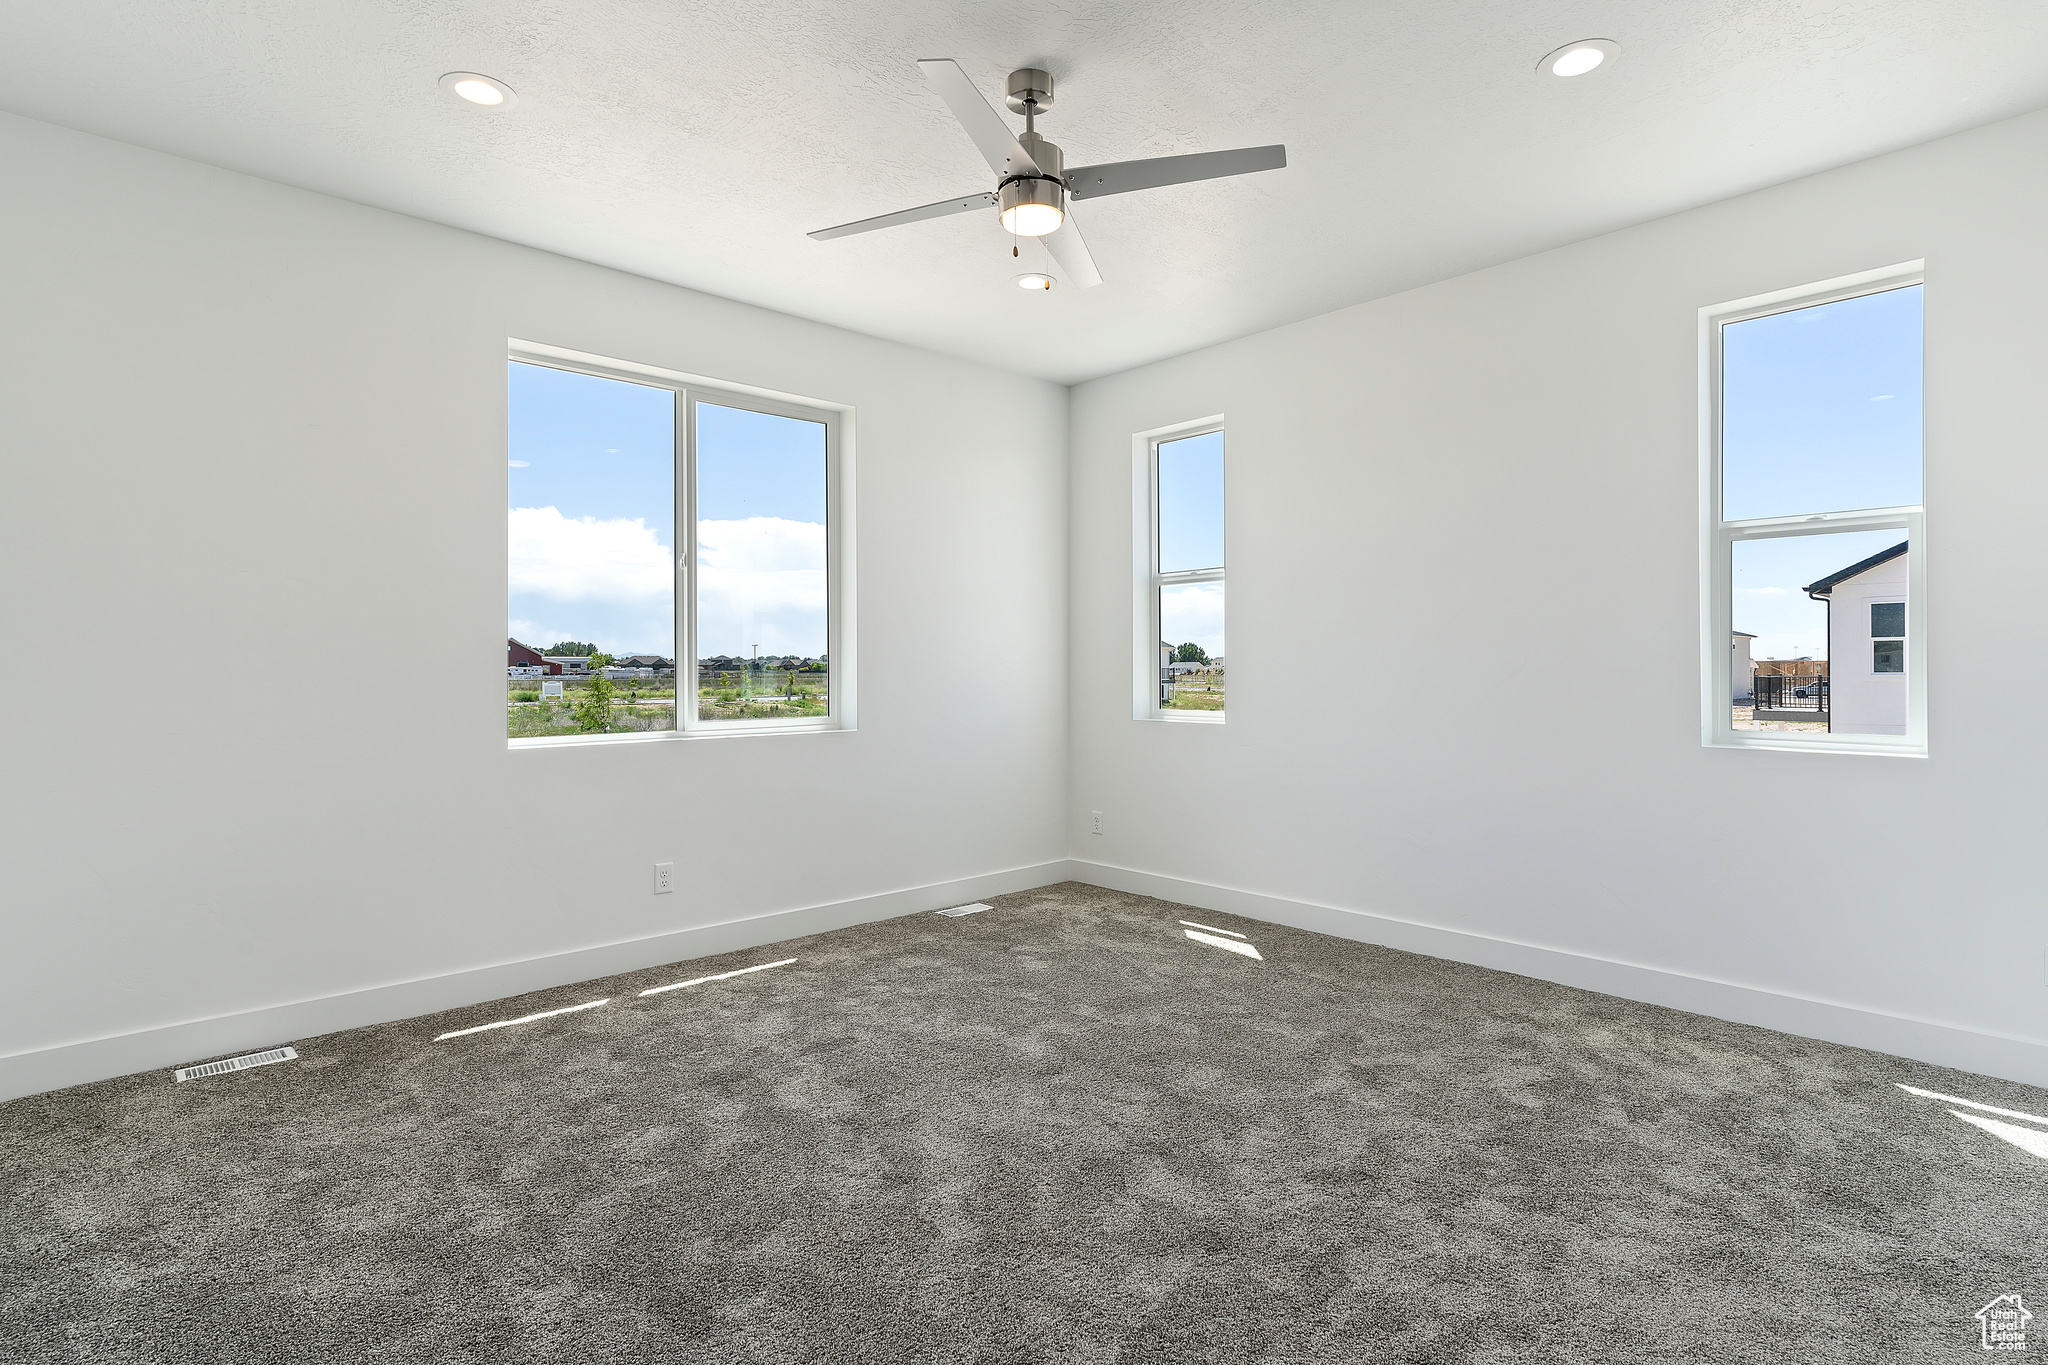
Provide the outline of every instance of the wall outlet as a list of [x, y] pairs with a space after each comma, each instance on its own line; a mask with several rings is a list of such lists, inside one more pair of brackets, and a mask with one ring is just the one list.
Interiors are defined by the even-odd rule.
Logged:
[[663, 862], [654, 865], [654, 895], [672, 893], [674, 889], [674, 862]]
[[1103, 813], [1095, 810], [1091, 815], [1091, 834], [1099, 836], [1104, 834], [1104, 820]]

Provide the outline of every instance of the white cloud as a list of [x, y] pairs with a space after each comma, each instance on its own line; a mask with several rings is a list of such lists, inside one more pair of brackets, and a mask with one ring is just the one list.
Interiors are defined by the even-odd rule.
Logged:
[[1174, 646], [1190, 642], [1196, 643], [1212, 657], [1224, 654], [1225, 585], [1218, 582], [1171, 586], [1162, 590], [1160, 596], [1160, 632], [1162, 641]]
[[825, 652], [827, 587], [825, 526], [768, 516], [698, 523], [699, 655], [748, 655], [757, 644], [762, 653], [792, 653], [813, 657]]
[[1893, 399], [1896, 395], [1888, 394], [1873, 396], [1869, 401], [1873, 402], [1882, 401], [1887, 401]]
[[508, 468], [523, 468], [530, 467], [530, 462], [513, 459], [508, 459]]
[[510, 591], [515, 594], [529, 593], [561, 601], [593, 601], [638, 604], [672, 595], [675, 575], [670, 551], [642, 519], [564, 518], [555, 507], [509, 509], [508, 516]]

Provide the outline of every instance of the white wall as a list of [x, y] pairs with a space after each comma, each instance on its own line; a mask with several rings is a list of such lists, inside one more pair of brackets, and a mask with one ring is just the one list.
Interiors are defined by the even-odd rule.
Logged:
[[1736, 634], [1731, 637], [1731, 699], [1736, 702], [1752, 699], [1754, 687], [1754, 662], [1751, 656], [1752, 637]]
[[[2037, 114], [1077, 387], [1073, 401], [1071, 840], [1079, 858], [1220, 887], [1507, 940], [1992, 1035], [2048, 1040], [2044, 896], [2039, 875], [2048, 715], [2011, 701], [2011, 682], [2043, 675], [2048, 635], [2011, 628], [2003, 605], [2041, 595], [2038, 509], [2048, 504], [2037, 407], [2047, 360], [2048, 115]], [[1926, 258], [1931, 754], [1927, 759], [1703, 748], [1698, 740], [1698, 308], [1919, 257]], [[1227, 423], [1230, 705], [1225, 726], [1131, 720], [1130, 434], [1221, 411]], [[1625, 701], [1589, 702], [1578, 684], [1586, 656], [1631, 660], [1636, 679]], [[1829, 838], [1756, 818], [1765, 793], [1828, 814]], [[1307, 675], [1351, 679], [1342, 697], [1302, 687]], [[1428, 659], [1426, 685], [1388, 662]], [[1105, 812], [1106, 834], [1088, 834], [1090, 810]]]
[[1830, 593], [1829, 632], [1831, 732], [1855, 734], [1906, 734], [1908, 717], [1907, 674], [1875, 672], [1870, 606], [1874, 602], [1897, 602], [1909, 600], [1911, 551], [1837, 584]]
[[[90, 675], [9, 664], [0, 722], [0, 1057], [735, 919], [1063, 859], [1065, 657], [1065, 390], [927, 353], [20, 119], [0, 117], [0, 415], [0, 581], [8, 649], [29, 658], [121, 660]], [[505, 344], [513, 336], [856, 405], [860, 728], [855, 732], [507, 752], [503, 729]], [[371, 687], [345, 677], [348, 661], [406, 658], [405, 676]], [[260, 661], [194, 684], [194, 651]], [[677, 862], [679, 893], [651, 895], [654, 861]], [[46, 1085], [91, 1078], [68, 1064], [34, 1073]], [[133, 1070], [133, 1050], [86, 1069]]]

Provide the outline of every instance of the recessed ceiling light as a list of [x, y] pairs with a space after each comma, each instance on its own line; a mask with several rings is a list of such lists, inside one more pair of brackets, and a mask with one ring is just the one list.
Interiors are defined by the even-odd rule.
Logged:
[[1619, 43], [1606, 39], [1584, 39], [1563, 46], [1545, 55], [1537, 65], [1538, 73], [1564, 78], [1584, 76], [1608, 67], [1620, 53]]
[[502, 82], [488, 76], [471, 72], [451, 72], [440, 77], [440, 89], [468, 104], [481, 108], [500, 110], [510, 108], [516, 101], [515, 92]]
[[1025, 272], [1014, 277], [1014, 283], [1023, 290], [1048, 290], [1053, 288], [1054, 278], [1045, 272]]

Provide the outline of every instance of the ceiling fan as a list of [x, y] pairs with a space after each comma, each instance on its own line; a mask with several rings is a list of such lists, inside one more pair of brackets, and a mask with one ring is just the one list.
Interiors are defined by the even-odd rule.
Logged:
[[[1065, 168], [1062, 150], [1035, 132], [1035, 119], [1054, 104], [1054, 79], [1045, 71], [1029, 67], [1009, 73], [1005, 104], [1025, 118], [1026, 132], [1016, 136], [953, 59], [925, 59], [917, 63], [924, 76], [956, 116], [999, 180], [996, 189], [815, 231], [807, 235], [821, 241], [989, 207], [998, 207], [1004, 229], [1017, 235], [1040, 237], [1073, 283], [1084, 288], [1101, 283], [1100, 274], [1066, 202], [1285, 167], [1285, 146], [1276, 145]], [[1017, 277], [1027, 287], [1051, 288], [1051, 277], [1036, 274]]]

